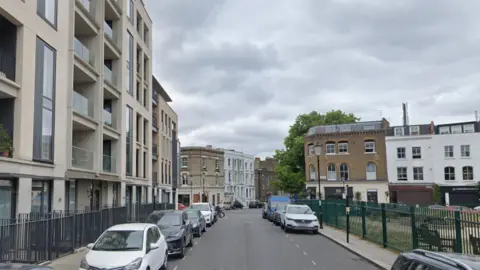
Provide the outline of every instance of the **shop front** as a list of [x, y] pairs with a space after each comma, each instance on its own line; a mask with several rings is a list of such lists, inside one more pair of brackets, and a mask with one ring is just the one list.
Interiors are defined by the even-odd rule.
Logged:
[[445, 205], [462, 205], [471, 207], [480, 206], [480, 200], [479, 191], [478, 187], [474, 186], [440, 186], [441, 203]]
[[390, 200], [391, 203], [395, 203], [411, 205], [430, 205], [434, 204], [434, 193], [433, 184], [425, 185], [401, 185], [389, 184]]

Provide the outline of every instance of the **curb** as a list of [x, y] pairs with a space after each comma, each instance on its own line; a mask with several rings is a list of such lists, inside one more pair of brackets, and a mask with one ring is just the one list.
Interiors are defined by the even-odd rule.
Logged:
[[378, 268], [384, 270], [389, 270], [392, 268], [389, 266], [374, 260], [368, 257], [352, 248], [347, 244], [340, 241], [330, 236], [323, 234], [320, 230], [319, 234], [325, 238], [338, 245], [349, 251], [354, 254], [366, 260]]
[[[72, 253], [64, 254], [64, 255], [57, 258], [55, 259], [59, 259], [73, 254], [85, 251], [88, 248], [86, 247], [80, 247], [82, 248], [74, 249]], [[38, 264], [37, 265], [43, 266], [47, 266], [53, 262], [53, 261], [48, 260], [50, 261], [46, 261]]]

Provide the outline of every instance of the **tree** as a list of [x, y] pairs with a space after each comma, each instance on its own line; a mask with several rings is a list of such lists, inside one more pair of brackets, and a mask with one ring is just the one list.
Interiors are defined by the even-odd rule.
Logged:
[[324, 114], [314, 111], [307, 114], [300, 114], [296, 119], [293, 125], [290, 126], [289, 132], [284, 141], [284, 149], [276, 150], [274, 157], [278, 163], [276, 170], [278, 180], [274, 185], [279, 189], [285, 192], [294, 193], [299, 193], [305, 189], [305, 166], [304, 143], [304, 136], [311, 127], [319, 125], [355, 123], [359, 120], [353, 113], [346, 113], [340, 110], [333, 110]]

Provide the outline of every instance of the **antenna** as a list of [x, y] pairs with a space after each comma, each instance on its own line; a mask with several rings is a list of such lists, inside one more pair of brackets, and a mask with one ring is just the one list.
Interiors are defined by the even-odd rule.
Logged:
[[479, 117], [478, 112], [479, 111], [475, 110], [475, 121], [479, 122], [477, 121], [479, 121]]

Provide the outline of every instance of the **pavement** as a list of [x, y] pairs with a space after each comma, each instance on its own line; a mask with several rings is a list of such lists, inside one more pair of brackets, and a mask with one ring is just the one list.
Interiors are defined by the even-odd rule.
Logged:
[[[261, 210], [256, 209], [226, 210], [226, 216], [215, 224], [200, 238], [195, 238], [193, 247], [188, 249], [186, 256], [182, 259], [170, 257], [168, 270], [276, 270], [280, 269], [291, 270], [330, 270], [335, 269], [376, 270], [380, 269], [377, 265], [362, 257], [351, 252], [342, 246], [321, 235], [315, 235], [303, 233], [285, 233], [278, 227], [261, 217]], [[49, 265], [55, 269], [60, 270], [77, 269], [85, 251], [57, 259]]]

